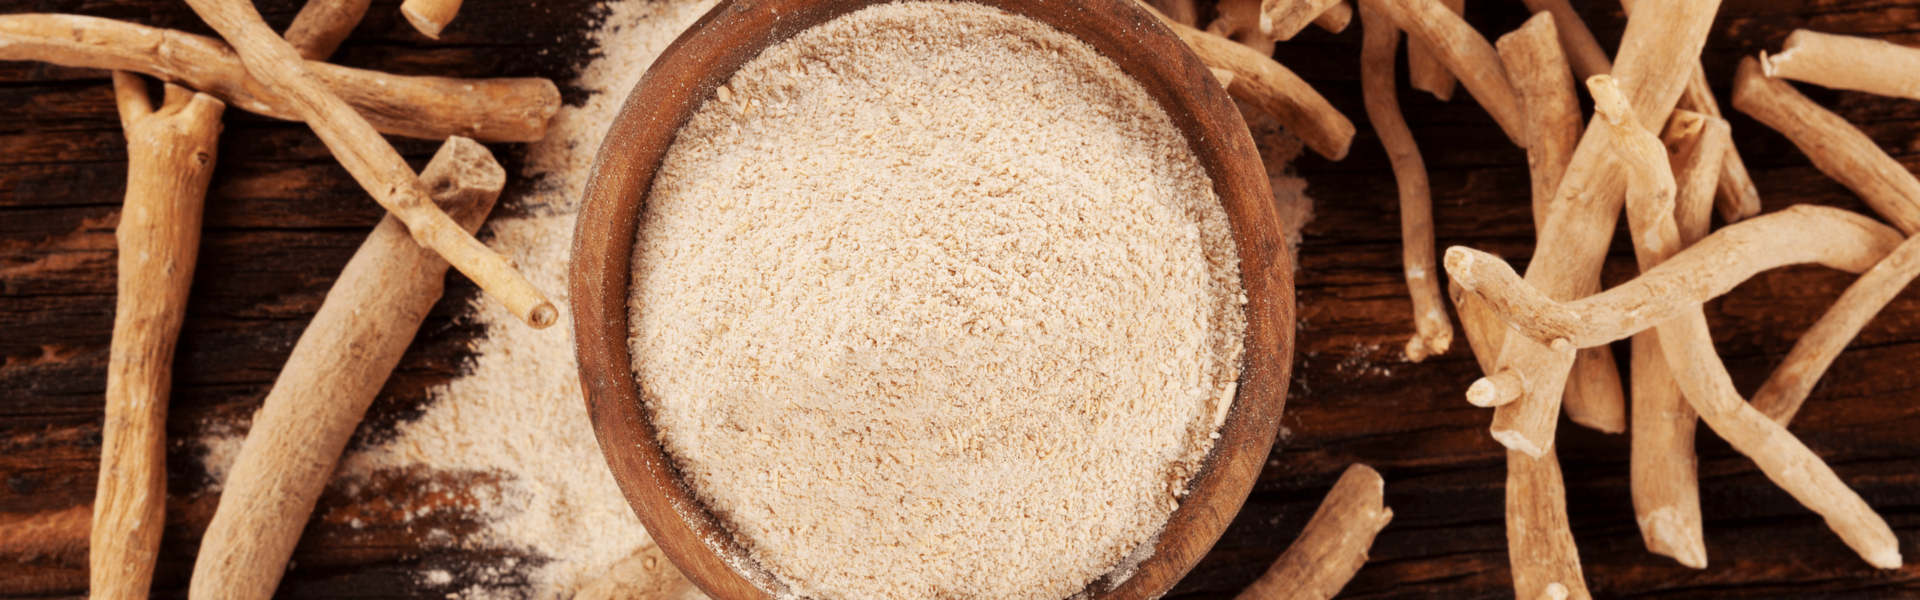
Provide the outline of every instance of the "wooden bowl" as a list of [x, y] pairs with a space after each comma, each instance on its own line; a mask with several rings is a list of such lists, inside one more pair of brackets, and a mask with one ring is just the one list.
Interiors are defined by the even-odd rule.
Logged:
[[[621, 490], [659, 546], [680, 570], [710, 596], [720, 600], [770, 599], [753, 581], [770, 581], [681, 482], [642, 406], [628, 346], [631, 261], [639, 216], [655, 173], [679, 129], [717, 88], [762, 50], [805, 29], [881, 1], [877, 0], [724, 0], [667, 48], [631, 93], [598, 154], [575, 231], [570, 289], [581, 383], [596, 435]], [[1238, 394], [1215, 447], [1189, 485], [1190, 495], [1168, 520], [1149, 558], [1117, 585], [1111, 576], [1093, 582], [1083, 595], [1099, 599], [1154, 598], [1166, 593], [1212, 546], [1241, 507], [1269, 453], [1282, 414], [1290, 372], [1294, 331], [1292, 267], [1262, 162], [1237, 109], [1211, 73], [1166, 26], [1130, 0], [976, 0], [1042, 22], [1085, 41], [1141, 83], [1169, 115], [1209, 173], [1228, 214], [1240, 256], [1248, 325]]]

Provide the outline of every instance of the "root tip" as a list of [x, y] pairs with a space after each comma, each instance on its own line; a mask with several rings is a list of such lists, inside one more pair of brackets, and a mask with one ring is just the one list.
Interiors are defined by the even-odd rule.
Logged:
[[550, 303], [543, 303], [530, 310], [526, 318], [527, 324], [535, 329], [544, 329], [553, 325], [557, 322], [558, 313], [556, 308]]

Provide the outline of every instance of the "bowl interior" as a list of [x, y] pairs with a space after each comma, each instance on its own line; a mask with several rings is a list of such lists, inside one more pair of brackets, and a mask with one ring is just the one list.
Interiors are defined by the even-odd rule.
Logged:
[[[768, 47], [805, 29], [884, 0], [724, 0], [666, 49], [632, 92], [607, 135], [595, 163], [576, 228], [569, 282], [582, 387], [597, 437], [622, 492], [666, 555], [708, 595], [721, 600], [767, 599], [771, 581], [681, 483], [642, 406], [627, 344], [632, 250], [641, 209], [655, 173], [679, 129], [732, 73]], [[1092, 583], [1083, 595], [1092, 598], [1153, 598], [1165, 593], [1209, 550], [1242, 505], [1268, 454], [1281, 418], [1290, 372], [1294, 330], [1292, 268], [1262, 162], [1236, 107], [1209, 71], [1166, 26], [1131, 0], [972, 0], [1040, 21], [1085, 41], [1142, 84], [1183, 133], [1211, 179], [1230, 219], [1248, 299], [1244, 364], [1235, 401], [1214, 449], [1189, 484], [1189, 497], [1170, 517], [1148, 556], [1125, 579], [1110, 575]]]

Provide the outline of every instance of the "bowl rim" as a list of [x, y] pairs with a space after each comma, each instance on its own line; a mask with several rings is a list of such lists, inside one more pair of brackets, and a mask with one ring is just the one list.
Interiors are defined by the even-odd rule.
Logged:
[[[640, 213], [655, 173], [681, 127], [733, 73], [768, 47], [810, 27], [860, 9], [899, 0], [722, 0], [663, 51], [627, 98], [595, 158], [577, 218], [569, 270], [569, 289], [580, 383], [595, 434], [622, 494], [665, 554], [697, 587], [718, 600], [770, 599], [778, 584], [754, 562], [681, 482], [642, 407], [627, 341], [632, 257]], [[1188, 482], [1188, 494], [1151, 543], [1153, 552], [1128, 572], [1104, 574], [1079, 595], [1096, 599], [1154, 598], [1164, 594], [1209, 551], [1242, 506], [1271, 450], [1284, 408], [1292, 363], [1294, 316], [1293, 264], [1261, 158], [1237, 108], [1211, 72], [1166, 25], [1131, 0], [967, 0], [1038, 20], [1090, 44], [1146, 88], [1186, 137], [1227, 212], [1240, 261], [1247, 321], [1242, 370], [1236, 397], [1214, 447]]]

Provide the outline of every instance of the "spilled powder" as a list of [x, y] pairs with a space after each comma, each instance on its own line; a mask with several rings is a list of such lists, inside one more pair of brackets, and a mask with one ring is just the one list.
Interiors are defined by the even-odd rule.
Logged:
[[870, 7], [800, 33], [747, 64], [682, 128], [655, 181], [636, 246], [632, 345], [648, 408], [688, 486], [790, 593], [813, 598], [1065, 599], [1116, 567], [1162, 527], [1211, 444], [1238, 375], [1244, 322], [1237, 261], [1224, 210], [1183, 137], [1144, 89], [1089, 46], [1038, 21], [967, 3], [909, 2]]
[[[480, 499], [479, 516], [486, 527], [461, 542], [470, 547], [511, 549], [541, 558], [455, 574], [440, 568], [416, 573], [416, 584], [431, 586], [474, 581], [455, 596], [470, 599], [525, 597], [529, 587], [534, 598], [567, 598], [652, 541], [616, 487], [595, 439], [580, 393], [572, 348], [570, 314], [545, 331], [529, 329], [491, 299], [477, 298], [470, 317], [486, 325], [485, 335], [474, 342], [470, 373], [434, 390], [422, 417], [399, 425], [392, 441], [344, 456], [334, 483], [350, 487], [379, 471], [417, 469], [433, 471], [493, 473], [501, 476], [501, 492]], [[633, 0], [605, 4], [608, 15], [593, 36], [598, 54], [573, 83], [591, 93], [583, 105], [564, 107], [552, 120], [547, 137], [526, 149], [524, 176], [536, 184], [530, 193], [502, 200], [525, 207], [531, 216], [489, 220], [490, 245], [516, 262], [535, 286], [549, 294], [556, 306], [567, 307], [565, 278], [576, 207], [603, 136], [631, 88], [672, 40], [716, 3], [712, 0]], [[221, 481], [242, 433], [211, 436], [203, 441], [209, 475]]]

